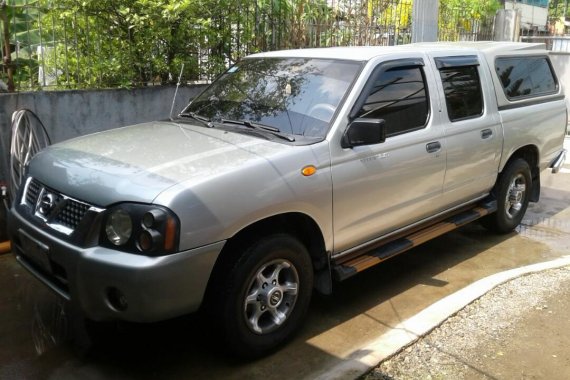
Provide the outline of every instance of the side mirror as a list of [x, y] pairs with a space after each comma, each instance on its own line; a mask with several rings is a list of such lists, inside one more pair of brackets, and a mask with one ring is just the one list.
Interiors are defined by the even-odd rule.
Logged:
[[357, 118], [351, 123], [349, 125], [343, 136], [341, 144], [342, 148], [352, 148], [356, 146], [369, 145], [383, 143], [386, 139], [386, 133], [385, 120], [381, 119], [375, 119]]

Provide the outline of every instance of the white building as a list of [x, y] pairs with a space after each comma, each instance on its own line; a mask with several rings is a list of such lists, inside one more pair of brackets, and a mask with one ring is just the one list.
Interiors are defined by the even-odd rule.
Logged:
[[549, 0], [505, 0], [505, 10], [516, 10], [520, 16], [520, 26], [522, 30], [534, 30], [539, 32], [543, 32], [547, 31], [548, 7]]

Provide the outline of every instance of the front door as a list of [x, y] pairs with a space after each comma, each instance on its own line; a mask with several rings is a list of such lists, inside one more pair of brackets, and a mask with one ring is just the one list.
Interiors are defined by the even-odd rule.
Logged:
[[350, 115], [350, 119], [361, 118], [384, 119], [387, 130], [386, 141], [378, 144], [344, 149], [332, 145], [333, 209], [335, 245], [334, 253], [339, 253], [357, 245], [367, 243], [382, 235], [431, 215], [441, 207], [441, 198], [445, 167], [445, 143], [442, 130], [434, 120], [438, 117], [439, 105], [430, 101], [430, 92], [434, 87], [433, 74], [423, 68], [423, 57], [412, 57], [380, 63], [373, 71]]

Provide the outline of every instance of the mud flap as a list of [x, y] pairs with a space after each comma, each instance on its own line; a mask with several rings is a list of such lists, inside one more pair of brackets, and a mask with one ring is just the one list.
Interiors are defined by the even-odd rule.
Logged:
[[531, 191], [530, 198], [529, 197], [530, 202], [537, 202], [539, 201], [541, 189], [540, 188], [540, 173], [537, 167], [531, 169], [532, 181], [532, 187]]

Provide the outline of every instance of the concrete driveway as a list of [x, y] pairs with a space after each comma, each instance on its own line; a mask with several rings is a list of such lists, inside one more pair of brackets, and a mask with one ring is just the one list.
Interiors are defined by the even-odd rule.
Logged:
[[115, 328], [110, 326], [99, 329], [95, 340], [88, 339], [81, 318], [42, 286], [17, 264], [11, 255], [0, 256], [0, 379], [104, 379], [179, 378], [273, 379], [314, 378], [348, 358], [367, 354], [358, 350], [366, 344], [440, 299], [480, 279], [502, 271], [560, 257], [568, 252], [570, 228], [570, 169], [554, 176], [545, 172], [542, 177], [543, 189], [540, 203], [531, 206], [523, 223], [517, 232], [503, 236], [492, 235], [475, 223], [432, 241], [335, 286], [333, 297], [314, 297], [304, 328], [294, 341], [273, 355], [257, 361], [244, 363], [224, 355], [196, 315], [162, 323], [149, 325], [122, 324]]

